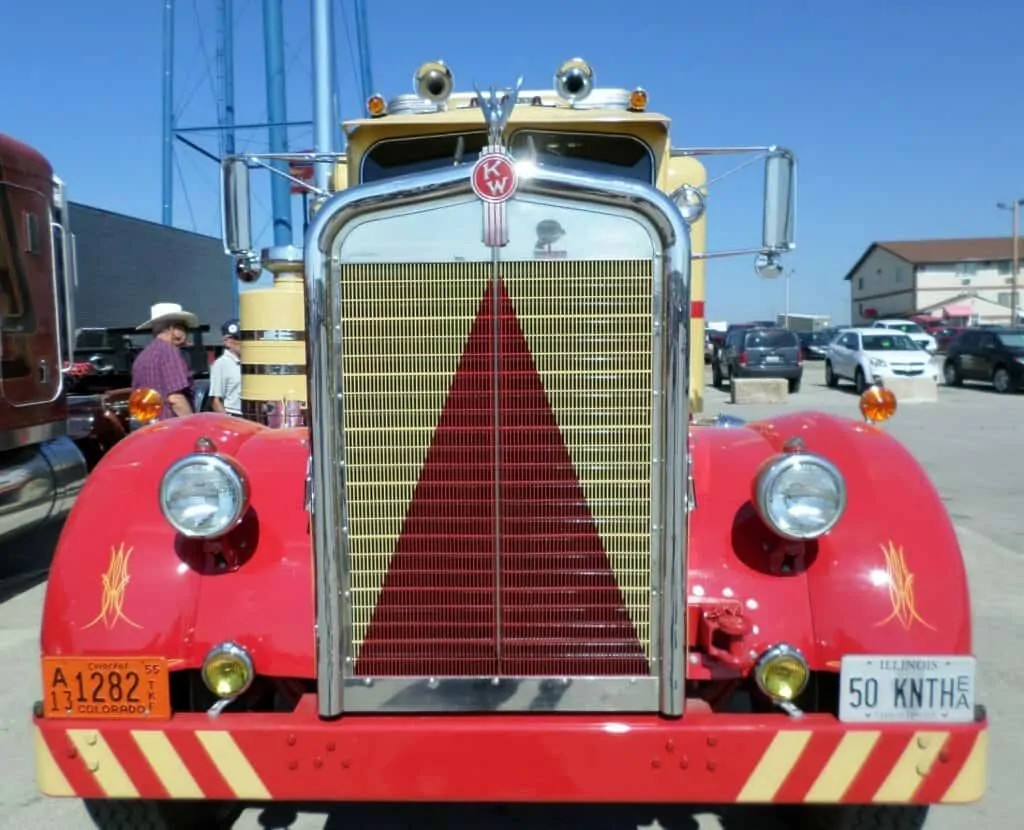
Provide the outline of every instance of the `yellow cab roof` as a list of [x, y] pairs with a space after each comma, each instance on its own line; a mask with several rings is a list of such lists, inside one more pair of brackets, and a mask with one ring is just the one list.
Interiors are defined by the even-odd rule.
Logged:
[[[642, 125], [641, 131], [667, 132], [671, 120], [662, 114], [647, 111], [637, 112], [620, 107], [601, 107], [573, 106], [556, 98], [552, 92], [533, 92], [524, 90], [519, 93], [519, 103], [512, 109], [507, 122], [509, 127], [519, 126], [574, 125], [604, 132]], [[346, 121], [343, 125], [347, 137], [351, 139], [364, 130], [377, 138], [417, 134], [422, 135], [448, 131], [452, 129], [486, 129], [485, 117], [479, 106], [470, 106], [469, 101], [476, 96], [469, 93], [455, 93], [449, 99], [447, 109], [431, 112], [401, 112], [375, 117], [367, 117]], [[529, 102], [533, 97], [542, 97], [543, 104], [537, 106]]]

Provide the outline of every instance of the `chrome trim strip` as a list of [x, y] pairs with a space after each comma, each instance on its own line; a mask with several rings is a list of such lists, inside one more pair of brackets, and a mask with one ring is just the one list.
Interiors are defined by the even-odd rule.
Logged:
[[348, 678], [345, 682], [345, 712], [401, 713], [446, 712], [580, 712], [635, 713], [655, 711], [658, 706], [658, 678], [653, 676], [633, 677], [587, 677], [550, 678], [530, 677], [435, 677]]
[[241, 373], [245, 375], [302, 375], [306, 373], [306, 366], [303, 364], [258, 364], [246, 363], [241, 365]]
[[301, 342], [305, 340], [305, 331], [301, 330], [286, 330], [282, 329], [262, 330], [252, 330], [244, 329], [239, 332], [239, 339], [244, 342]]
[[[344, 626], [347, 588], [345, 566], [349, 556], [343, 430], [344, 405], [340, 381], [341, 331], [338, 287], [333, 277], [335, 241], [343, 227], [360, 216], [377, 211], [399, 209], [449, 198], [470, 196], [471, 165], [462, 165], [355, 186], [332, 195], [316, 213], [307, 231], [305, 253], [310, 410], [316, 413], [310, 432], [314, 482], [313, 529], [316, 572], [318, 649], [317, 664], [319, 714], [325, 718], [341, 715], [348, 688], [342, 673], [348, 643]], [[643, 215], [661, 237], [668, 320], [664, 429], [665, 439], [664, 535], [660, 565], [660, 651], [658, 667], [659, 709], [664, 716], [680, 717], [684, 708], [686, 648], [685, 607], [688, 399], [687, 337], [689, 317], [688, 293], [691, 256], [689, 229], [677, 206], [664, 194], [648, 184], [634, 180], [520, 164], [520, 192], [624, 208]], [[599, 678], [602, 683], [616, 684], [622, 678]]]

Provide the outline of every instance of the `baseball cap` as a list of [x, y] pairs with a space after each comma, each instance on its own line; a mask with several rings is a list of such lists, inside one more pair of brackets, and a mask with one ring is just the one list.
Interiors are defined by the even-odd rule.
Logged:
[[240, 325], [238, 319], [230, 319], [221, 326], [222, 335], [235, 338], [238, 338], [240, 333]]

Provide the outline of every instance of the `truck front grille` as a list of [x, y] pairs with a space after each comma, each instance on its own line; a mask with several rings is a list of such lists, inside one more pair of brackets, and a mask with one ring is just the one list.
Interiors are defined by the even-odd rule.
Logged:
[[356, 676], [462, 676], [633, 675], [650, 673], [652, 382], [652, 264], [651, 260], [344, 264], [341, 276], [343, 418], [345, 486], [348, 514], [349, 674]]

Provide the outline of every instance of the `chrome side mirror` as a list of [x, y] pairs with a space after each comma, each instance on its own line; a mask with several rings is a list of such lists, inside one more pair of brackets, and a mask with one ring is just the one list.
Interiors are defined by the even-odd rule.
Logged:
[[245, 159], [229, 158], [222, 160], [221, 181], [222, 223], [222, 237], [225, 253], [238, 257], [249, 257], [252, 253], [251, 213], [249, 197], [249, 169]]
[[794, 249], [796, 160], [791, 151], [774, 147], [769, 153], [765, 163], [763, 248], [770, 252], [784, 252]]
[[775, 253], [757, 255], [755, 262], [755, 270], [758, 275], [767, 279], [774, 279], [781, 275], [783, 271], [782, 263], [779, 254]]

